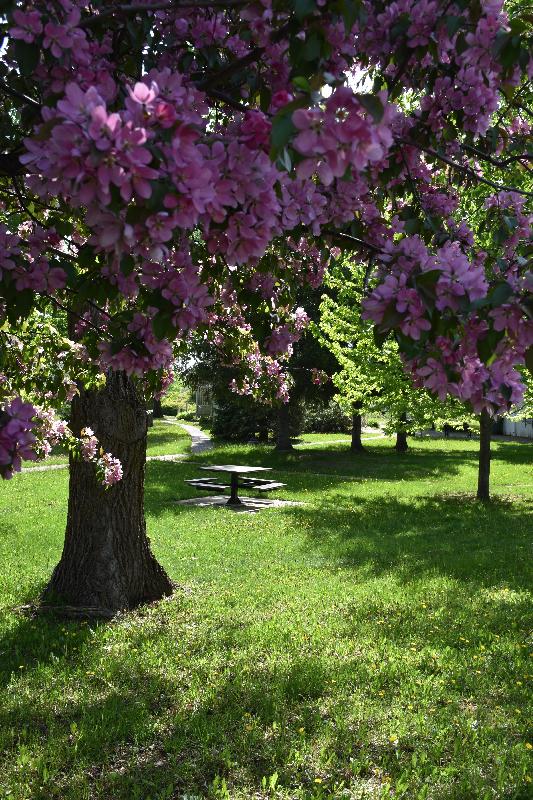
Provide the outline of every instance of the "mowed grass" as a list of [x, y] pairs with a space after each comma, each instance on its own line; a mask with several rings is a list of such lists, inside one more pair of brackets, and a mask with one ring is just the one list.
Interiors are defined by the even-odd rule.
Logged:
[[[1, 630], [0, 635], [0, 796], [16, 800], [122, 800], [292, 798], [300, 800], [367, 798], [526, 800], [533, 796], [531, 686], [533, 672], [531, 550], [533, 526], [533, 445], [495, 443], [492, 469], [494, 501], [485, 507], [472, 500], [476, 481], [476, 441], [411, 440], [412, 451], [401, 457], [392, 450], [393, 439], [375, 439], [365, 456], [353, 456], [347, 444], [311, 447], [283, 456], [265, 447], [225, 446], [182, 463], [152, 462], [147, 465], [147, 523], [154, 550], [178, 586], [173, 598], [107, 623], [82, 624], [27, 617], [14, 608], [36, 598], [60, 555], [66, 513], [67, 471], [25, 474], [0, 487]], [[288, 487], [276, 495], [306, 503], [251, 515], [176, 505], [174, 500], [195, 494], [182, 480], [198, 475], [199, 463], [269, 464]]]

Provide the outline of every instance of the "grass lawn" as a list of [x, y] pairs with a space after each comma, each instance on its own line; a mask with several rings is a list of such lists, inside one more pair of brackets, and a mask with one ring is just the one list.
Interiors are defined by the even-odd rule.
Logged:
[[[493, 503], [485, 507], [474, 503], [477, 442], [416, 440], [405, 457], [393, 453], [391, 439], [375, 439], [364, 456], [352, 456], [346, 444], [307, 448], [283, 456], [263, 447], [227, 446], [194, 457], [195, 462], [269, 464], [288, 487], [278, 495], [301, 500], [306, 504], [251, 515], [176, 505], [173, 500], [194, 494], [182, 479], [199, 475], [195, 463], [150, 462], [147, 467], [147, 522], [154, 550], [179, 587], [173, 598], [108, 624], [83, 624], [28, 617], [12, 609], [36, 597], [60, 555], [66, 510], [67, 471], [24, 474], [0, 487], [0, 764], [0, 797], [18, 800], [198, 800], [405, 798], [409, 800], [528, 800], [533, 797], [531, 679], [533, 673], [531, 541], [533, 526], [532, 444], [494, 444]], [[173, 453], [179, 429], [169, 425], [160, 431], [160, 445]]]

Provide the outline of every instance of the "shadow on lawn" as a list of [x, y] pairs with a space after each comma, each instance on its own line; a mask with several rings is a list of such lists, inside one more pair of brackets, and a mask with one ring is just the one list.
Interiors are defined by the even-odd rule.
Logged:
[[[305, 726], [306, 736], [312, 736], [321, 720], [315, 701], [326, 692], [328, 666], [319, 657], [296, 657], [285, 670], [246, 664], [245, 669], [217, 669], [216, 664], [235, 663], [235, 647], [232, 624], [218, 626], [215, 634], [205, 629], [189, 643], [199, 659], [193, 676], [189, 671], [165, 679], [165, 669], [150, 670], [116, 654], [106, 660], [106, 671], [102, 675], [102, 642], [97, 641], [79, 657], [58, 658], [58, 669], [69, 665], [67, 683], [78, 686], [78, 668], [93, 676], [94, 692], [81, 695], [77, 688], [70, 700], [58, 698], [50, 709], [31, 702], [31, 695], [22, 695], [10, 710], [0, 712], [0, 727], [5, 731], [27, 730], [53, 741], [54, 752], [63, 754], [61, 774], [68, 777], [68, 783], [59, 784], [57, 777], [51, 778], [42, 797], [64, 800], [85, 794], [79, 783], [96, 787], [94, 796], [126, 800], [149, 797], [180, 797], [180, 790], [204, 794], [216, 776], [238, 775], [238, 782], [260, 784], [261, 778], [286, 764], [298, 738], [297, 726]], [[153, 636], [131, 626], [128, 647], [154, 647]], [[312, 780], [302, 765], [301, 786], [312, 785]], [[196, 683], [195, 692], [188, 692], [190, 679]], [[168, 785], [173, 786], [172, 794], [163, 794]], [[265, 726], [275, 725], [265, 737]]]
[[504, 584], [514, 589], [531, 589], [531, 574], [527, 555], [533, 516], [533, 501], [515, 503], [495, 499], [488, 507], [478, 503], [470, 496], [415, 497], [401, 501], [389, 495], [369, 498], [333, 494], [329, 494], [320, 507], [293, 507], [282, 512], [291, 516], [291, 524], [307, 532], [305, 548], [311, 544], [329, 558], [346, 567], [364, 567], [371, 576], [394, 571], [401, 581], [416, 581], [426, 573], [444, 574], [473, 585], [489, 587]]
[[375, 479], [382, 481], [414, 481], [430, 477], [453, 476], [467, 463], [476, 459], [475, 452], [464, 450], [437, 454], [423, 450], [416, 450], [403, 456], [382, 448], [376, 448], [362, 455], [352, 455], [349, 450], [339, 451], [328, 449], [282, 454], [277, 453], [266, 447], [227, 446], [216, 450], [194, 455], [191, 460], [183, 463], [150, 462], [147, 467], [147, 505], [152, 512], [160, 502], [197, 496], [194, 491], [183, 482], [187, 478], [202, 476], [201, 466], [229, 463], [271, 467], [273, 471], [273, 478], [283, 480], [290, 475], [289, 488], [297, 491], [306, 488], [316, 491], [323, 487], [329, 490], [332, 486], [358, 480]]
[[[0, 686], [6, 686], [14, 674], [24, 675], [40, 666], [65, 660], [75, 661], [93, 631], [100, 623], [83, 623], [56, 620], [46, 615], [31, 616], [22, 611], [16, 615], [14, 623], [0, 638]], [[39, 597], [42, 586], [34, 586], [33, 597]]]
[[[328, 738], [331, 755], [328, 770], [338, 780], [343, 778], [351, 756], [360, 752], [361, 731], [350, 725], [346, 706], [339, 705], [333, 718], [324, 717], [323, 706], [333, 692], [330, 679], [373, 692], [398, 678], [385, 672], [378, 687], [372, 665], [360, 654], [341, 664], [297, 646], [287, 659], [285, 652], [274, 664], [261, 657], [261, 650], [249, 651], [251, 634], [237, 622], [217, 620], [217, 627], [204, 626], [192, 613], [184, 633], [182, 621], [167, 617], [165, 603], [153, 610], [149, 630], [138, 625], [134, 614], [128, 620], [128, 646], [107, 654], [106, 640], [98, 637], [76, 658], [59, 656], [58, 669], [68, 667], [65, 677], [65, 699], [58, 697], [50, 708], [32, 702], [30, 693], [22, 693], [10, 710], [0, 715], [0, 726], [4, 731], [24, 729], [53, 742], [53, 751], [61, 756], [59, 775], [53, 775], [34, 797], [61, 800], [86, 796], [123, 800], [180, 797], [184, 793], [214, 798], [209, 789], [216, 776], [225, 777], [235, 786], [260, 786], [262, 777], [279, 772], [280, 785], [296, 785], [313, 797], [313, 772], [304, 758], [299, 764], [297, 755], [304, 742]], [[396, 777], [410, 764], [411, 752], [399, 755], [387, 744], [373, 743], [371, 760], [355, 775], [364, 780], [374, 765]], [[506, 630], [522, 608], [502, 609], [494, 622], [494, 630]], [[181, 664], [183, 649], [174, 654], [168, 643], [169, 635], [177, 640], [187, 634], [187, 651], [195, 655]], [[127, 650], [150, 652], [157, 650], [152, 669], [128, 655]], [[404, 621], [400, 616], [383, 636], [402, 642]], [[358, 633], [347, 608], [344, 636], [352, 640]], [[468, 636], [478, 622], [472, 618], [460, 632]], [[430, 659], [420, 664], [421, 674], [435, 670]], [[367, 606], [355, 610], [369, 615]]]

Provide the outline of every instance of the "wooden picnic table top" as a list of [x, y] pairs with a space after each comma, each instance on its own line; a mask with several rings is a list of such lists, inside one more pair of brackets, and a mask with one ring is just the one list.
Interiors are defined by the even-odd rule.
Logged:
[[271, 471], [272, 468], [242, 465], [234, 465], [230, 464], [228, 465], [201, 466], [200, 469], [208, 471], [235, 473], [243, 474], [256, 472]]

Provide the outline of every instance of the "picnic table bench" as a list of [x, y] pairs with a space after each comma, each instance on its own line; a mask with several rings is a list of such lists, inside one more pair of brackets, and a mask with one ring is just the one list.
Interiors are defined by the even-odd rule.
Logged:
[[200, 467], [201, 470], [230, 474], [230, 483], [222, 483], [214, 477], [210, 477], [186, 480], [185, 482], [198, 490], [215, 491], [224, 491], [230, 488], [230, 495], [227, 505], [242, 505], [241, 501], [238, 496], [238, 489], [242, 488], [255, 490], [261, 492], [268, 492], [286, 486], [285, 483], [257, 477], [239, 477], [248, 473], [271, 471], [271, 468], [257, 467], [242, 465], [216, 465]]

